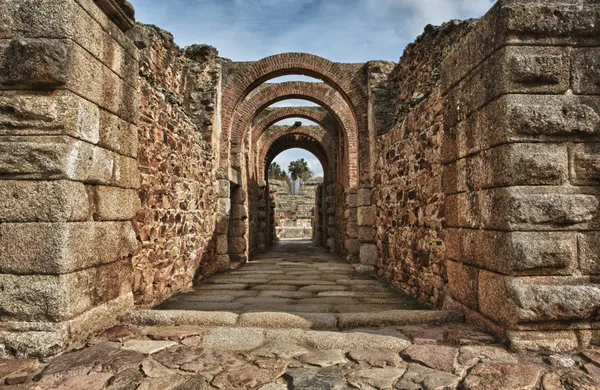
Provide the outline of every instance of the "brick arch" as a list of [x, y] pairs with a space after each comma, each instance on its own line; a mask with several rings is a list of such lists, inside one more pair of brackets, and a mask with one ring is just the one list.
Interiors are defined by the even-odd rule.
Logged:
[[251, 126], [254, 119], [261, 111], [273, 104], [283, 100], [292, 99], [304, 99], [315, 103], [328, 110], [337, 120], [341, 124], [341, 128], [345, 135], [345, 156], [347, 156], [347, 178], [349, 186], [355, 186], [359, 185], [358, 166], [358, 125], [351, 109], [341, 95], [334, 89], [325, 84], [300, 82], [290, 82], [286, 83], [276, 84], [263, 89], [244, 101], [238, 108], [233, 119], [233, 127], [234, 131], [231, 136], [231, 154], [229, 159], [227, 151], [221, 153], [221, 167], [227, 169], [230, 162], [237, 168], [241, 165], [239, 160], [245, 133]]
[[321, 126], [333, 135], [337, 137], [337, 132], [340, 126], [336, 118], [325, 109], [321, 107], [280, 107], [276, 108], [266, 109], [255, 120], [253, 126], [253, 134], [252, 139], [258, 140], [263, 132], [280, 121], [291, 118], [301, 118], [313, 121]]
[[[268, 80], [281, 76], [292, 75], [303, 75], [319, 79], [339, 92], [348, 105], [356, 123], [361, 132], [361, 142], [368, 146], [368, 136], [367, 113], [368, 105], [367, 94], [353, 73], [354, 70], [348, 67], [311, 54], [299, 53], [285, 53], [265, 58], [239, 68], [237, 72], [225, 81], [222, 104], [222, 122], [221, 155], [229, 159], [229, 142], [235, 126], [234, 115], [238, 107], [250, 92]], [[361, 177], [369, 177], [369, 161], [370, 155], [366, 160], [361, 163]], [[358, 176], [358, 170], [349, 176]], [[369, 148], [365, 147], [365, 153], [369, 153]], [[222, 160], [221, 167], [226, 168], [225, 164]]]
[[306, 150], [315, 155], [315, 156], [320, 162], [324, 170], [325, 180], [328, 180], [330, 174], [327, 153], [322, 145], [316, 139], [304, 134], [286, 134], [274, 142], [272, 146], [268, 150], [264, 158], [265, 167], [260, 171], [263, 178], [267, 177], [268, 168], [272, 162], [278, 155], [286, 150], [294, 148], [298, 148]]
[[[272, 126], [263, 133], [258, 141], [259, 149], [258, 160], [259, 164], [265, 163], [265, 167], [258, 167], [257, 171], [259, 176], [259, 181], [263, 181], [266, 177], [265, 174], [270, 164], [277, 155], [286, 150], [297, 147], [307, 150], [315, 155], [320, 161], [326, 176], [331, 175], [335, 165], [336, 159], [337, 141], [330, 132], [319, 126]], [[316, 151], [307, 149], [308, 146]], [[305, 145], [306, 147], [298, 146]]]

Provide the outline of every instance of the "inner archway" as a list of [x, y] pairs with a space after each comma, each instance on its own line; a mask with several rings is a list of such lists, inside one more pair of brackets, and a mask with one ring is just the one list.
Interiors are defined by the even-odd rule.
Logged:
[[272, 201], [272, 222], [275, 240], [303, 240], [318, 239], [322, 233], [322, 216], [318, 207], [321, 202], [318, 196], [319, 189], [323, 182], [324, 170], [320, 159], [306, 149], [296, 147], [281, 152], [270, 162], [266, 161], [267, 180], [270, 192], [274, 194]]

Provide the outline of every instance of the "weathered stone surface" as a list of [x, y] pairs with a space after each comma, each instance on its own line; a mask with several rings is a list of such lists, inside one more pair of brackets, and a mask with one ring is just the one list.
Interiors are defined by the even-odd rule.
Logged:
[[14, 179], [50, 180], [63, 179], [117, 186], [125, 188], [136, 188], [140, 185], [136, 159], [123, 156], [88, 143], [63, 136], [8, 136], [0, 138], [0, 150], [2, 154], [0, 161], [0, 173], [10, 174]]
[[[103, 264], [113, 262], [128, 255], [138, 246], [130, 222], [82, 222], [80, 223], [38, 223], [32, 224], [10, 223], [0, 224], [0, 251], [4, 254], [0, 260], [0, 271], [6, 273], [29, 274], [33, 273], [48, 274], [64, 274]], [[33, 246], [29, 244], [34, 241], [39, 244]]]
[[496, 389], [500, 390], [505, 389], [517, 390], [536, 389], [537, 385], [540, 380], [543, 373], [543, 367], [532, 364], [486, 364], [484, 363], [476, 366], [469, 374], [463, 383], [463, 387], [467, 390], [486, 389]]
[[106, 344], [101, 344], [81, 350], [77, 352], [66, 354], [58, 357], [51, 362], [42, 372], [42, 377], [64, 377], [81, 375], [85, 375], [94, 369], [99, 368], [100, 372], [118, 373], [130, 368], [137, 368], [145, 358], [143, 354], [133, 351], [121, 350], [113, 346]]
[[307, 349], [297, 345], [289, 343], [283, 342], [279, 342], [275, 341], [267, 344], [251, 352], [252, 355], [263, 357], [271, 357], [282, 358], [287, 359], [292, 358], [309, 353]]
[[35, 374], [38, 370], [39, 364], [37, 360], [12, 360], [0, 359], [0, 383], [15, 384], [24, 382]]
[[393, 367], [403, 367], [405, 365], [397, 352], [389, 351], [354, 350], [349, 352], [349, 358], [361, 364], [366, 364], [372, 367], [380, 368]]
[[579, 248], [579, 266], [584, 274], [600, 274], [600, 253], [595, 249], [600, 247], [600, 233], [596, 232], [587, 232], [579, 234], [578, 238]]
[[262, 329], [248, 328], [214, 328], [204, 337], [203, 346], [208, 349], [218, 349], [236, 351], [246, 351], [255, 349], [261, 346], [264, 342], [264, 335]]
[[452, 373], [454, 369], [454, 365], [458, 355], [458, 349], [451, 347], [427, 345], [413, 345], [404, 350], [401, 354], [403, 358], [415, 361], [437, 370]]
[[444, 372], [435, 370], [416, 364], [410, 364], [401, 379], [394, 385], [394, 389], [401, 390], [431, 389], [440, 390], [455, 390], [460, 382], [460, 377]]
[[130, 340], [125, 343], [122, 348], [125, 350], [135, 351], [147, 355], [151, 355], [161, 351], [161, 350], [169, 348], [176, 345], [174, 342], [170, 341], [141, 340]]
[[302, 355], [296, 358], [301, 362], [316, 366], [323, 367], [327, 367], [347, 363], [345, 356], [344, 351], [334, 349], [332, 350], [317, 351]]
[[100, 186], [95, 187], [95, 195], [97, 202], [97, 207], [95, 211], [95, 214], [98, 220], [109, 220], [113, 221], [118, 220], [129, 220], [133, 219], [140, 208], [140, 202], [138, 192], [134, 190], [122, 189], [114, 187]]
[[450, 294], [457, 300], [466, 306], [476, 309], [478, 308], [478, 292], [479, 270], [478, 268], [468, 266], [460, 263], [456, 263], [452, 261], [448, 261], [446, 264], [448, 275], [448, 282]]
[[587, 390], [597, 389], [600, 384], [597, 379], [587, 375], [579, 370], [570, 370], [572, 371], [560, 372], [550, 372], [545, 374], [542, 379], [542, 386], [543, 390], [561, 390], [567, 388]]
[[[524, 277], [520, 278], [506, 277], [491, 273], [482, 271], [479, 280], [479, 303], [482, 312], [491, 318], [507, 323], [512, 323], [520, 321], [558, 320], [574, 318], [589, 318], [597, 310], [598, 300], [600, 296], [600, 289], [587, 278], [559, 277]], [[511, 301], [504, 300], [505, 296], [512, 296]]]
[[0, 222], [59, 222], [86, 221], [89, 215], [89, 204], [84, 184], [67, 181], [38, 182], [3, 180], [0, 183]]
[[[489, 229], [506, 230], [542, 230], [554, 227], [560, 227], [568, 229], [583, 229], [591, 227], [597, 224], [595, 213], [599, 205], [598, 198], [592, 195], [561, 193], [555, 193], [544, 187], [510, 187], [506, 188], [484, 191], [482, 199], [482, 227]], [[504, 211], [500, 214], [498, 210]]]
[[78, 389], [101, 390], [105, 389], [113, 377], [113, 375], [109, 373], [92, 373], [88, 375], [71, 376], [66, 378], [58, 377], [60, 378], [46, 377], [39, 382], [31, 389], [38, 390], [47, 390], [58, 389], [73, 390]]
[[303, 390], [341, 390], [347, 388], [347, 383], [342, 369], [337, 367], [329, 367], [327, 368], [319, 368], [295, 369], [287, 371], [286, 374], [290, 379], [294, 389]]
[[264, 367], [258, 367], [253, 364], [247, 363], [240, 366], [227, 369], [217, 375], [211, 383], [219, 388], [244, 389], [252, 389], [275, 380], [284, 374], [287, 367], [287, 363], [279, 362], [270, 362]]
[[459, 229], [447, 229], [447, 245], [446, 255], [450, 259], [501, 273], [510, 274], [514, 272], [528, 272], [570, 275], [577, 261], [577, 250], [576, 233], [564, 232], [508, 232]]
[[367, 369], [350, 371], [347, 375], [348, 383], [352, 386], [359, 389], [391, 389], [394, 382], [404, 374], [405, 370], [397, 368], [389, 368], [385, 369], [379, 368], [374, 368], [372, 369]]

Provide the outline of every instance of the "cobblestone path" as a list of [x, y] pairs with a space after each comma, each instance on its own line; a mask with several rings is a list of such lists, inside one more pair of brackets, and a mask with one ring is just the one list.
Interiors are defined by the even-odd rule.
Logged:
[[123, 319], [123, 323], [91, 339], [85, 348], [46, 360], [0, 360], [0, 381], [7, 389], [142, 390], [260, 389], [264, 390], [311, 389], [482, 390], [551, 390], [600, 389], [600, 351], [591, 350], [570, 354], [510, 353], [489, 335], [461, 322], [462, 317], [458, 313], [426, 310], [409, 297], [385, 287], [378, 281], [356, 272], [352, 266], [306, 242], [284, 243], [240, 269], [213, 277], [193, 290], [169, 300], [155, 310], [139, 310]]

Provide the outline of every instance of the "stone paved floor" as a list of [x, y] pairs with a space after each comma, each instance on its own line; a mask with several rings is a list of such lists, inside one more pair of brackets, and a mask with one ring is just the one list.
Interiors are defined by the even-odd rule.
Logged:
[[[159, 315], [117, 326], [91, 339], [85, 348], [47, 360], [0, 360], [0, 385], [8, 389], [125, 390], [259, 389], [264, 390], [309, 389], [484, 390], [553, 390], [600, 389], [600, 349], [570, 354], [512, 354], [490, 336], [462, 323], [443, 321], [433, 324], [394, 325], [394, 321], [381, 323], [376, 327], [358, 327], [360, 321], [351, 327], [333, 330], [315, 330], [312, 322], [300, 323], [296, 329], [284, 322], [270, 321], [252, 326], [239, 322], [243, 316], [264, 312], [247, 301], [233, 313], [224, 310], [195, 311], [193, 305], [210, 302], [179, 297], [172, 300], [160, 310], [148, 311]], [[224, 303], [236, 302], [239, 298], [233, 291], [252, 292], [280, 292], [308, 292], [316, 295], [309, 298], [302, 294], [292, 298], [263, 295], [259, 297], [290, 299], [294, 302], [272, 302], [277, 308], [297, 305], [316, 305], [329, 311], [322, 315], [334, 315], [340, 311], [336, 303], [324, 302], [314, 303], [296, 302], [303, 299], [340, 298], [356, 299], [349, 306], [366, 304], [364, 296], [319, 296], [320, 291], [308, 291], [303, 287], [314, 286], [339, 286], [341, 292], [394, 295], [367, 299], [389, 299], [395, 301], [376, 303], [386, 310], [391, 302], [413, 309], [420, 309], [413, 301], [373, 283], [362, 283], [368, 280], [317, 248], [299, 247], [282, 245], [256, 262], [230, 274], [215, 277], [209, 286], [227, 285]], [[212, 315], [236, 319], [228, 326], [209, 326], [186, 322], [191, 318], [201, 319]], [[209, 296], [213, 289], [202, 287], [182, 297]], [[312, 278], [274, 279], [270, 275], [308, 276]], [[397, 317], [396, 311], [362, 313], [375, 318], [383, 313]], [[274, 282], [278, 281], [310, 280], [309, 285]], [[427, 310], [404, 310], [417, 316]], [[279, 287], [274, 290], [259, 286], [289, 286], [289, 290]], [[341, 275], [330, 280], [327, 275], [334, 275], [333, 268]], [[362, 292], [358, 286], [377, 286]], [[185, 313], [195, 313], [196, 317], [186, 317]], [[274, 312], [294, 316], [293, 312]], [[293, 269], [306, 270], [297, 275]], [[286, 271], [269, 275], [268, 271]], [[352, 283], [339, 283], [344, 280], [357, 281]], [[328, 281], [324, 285], [315, 281]]]
[[250, 263], [235, 271], [213, 277], [193, 291], [174, 297], [157, 308], [165, 310], [185, 310], [245, 312], [267, 311], [274, 312], [330, 313], [359, 312], [373, 312], [391, 310], [408, 310], [423, 309], [418, 302], [406, 295], [388, 288], [372, 277], [356, 272], [353, 266], [309, 241], [297, 240], [283, 241], [269, 252], [259, 256]]

